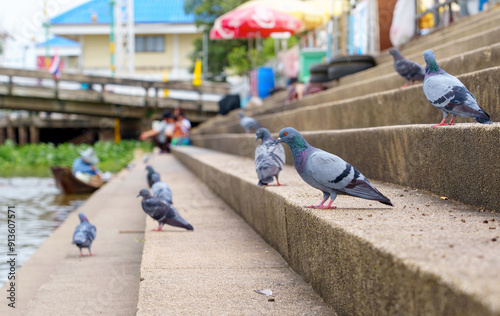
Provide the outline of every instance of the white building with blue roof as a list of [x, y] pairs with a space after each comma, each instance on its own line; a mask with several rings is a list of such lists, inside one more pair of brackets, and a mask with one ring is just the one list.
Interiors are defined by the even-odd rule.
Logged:
[[[203, 35], [196, 27], [194, 21], [194, 15], [189, 15], [184, 12], [184, 0], [134, 0], [134, 17], [135, 51], [134, 57], [135, 75], [161, 78], [162, 73], [167, 70], [169, 80], [188, 80], [193, 75], [188, 71], [192, 63], [188, 56], [194, 49], [192, 42]], [[79, 69], [87, 73], [100, 74], [109, 74], [111, 65], [110, 52], [110, 15], [111, 9], [110, 0], [92, 0], [63, 13], [50, 20], [50, 31], [54, 34], [78, 42], [81, 48], [81, 52], [78, 63]]]

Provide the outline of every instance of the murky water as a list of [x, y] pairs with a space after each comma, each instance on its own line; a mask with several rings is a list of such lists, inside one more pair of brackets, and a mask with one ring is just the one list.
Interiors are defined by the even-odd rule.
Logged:
[[[15, 224], [16, 236], [15, 251], [17, 255], [17, 263], [18, 269], [38, 247], [66, 218], [69, 214], [83, 204], [90, 195], [65, 195], [56, 187], [55, 182], [52, 178], [0, 178], [0, 259], [0, 287], [7, 279], [8, 268], [7, 261], [7, 242], [8, 228], [7, 220], [8, 206], [15, 206]], [[68, 236], [68, 242], [71, 242], [72, 236]]]

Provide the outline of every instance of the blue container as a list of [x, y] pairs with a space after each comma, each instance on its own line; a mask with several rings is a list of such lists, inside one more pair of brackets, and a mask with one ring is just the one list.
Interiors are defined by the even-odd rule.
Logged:
[[257, 89], [258, 95], [260, 98], [264, 98], [270, 95], [270, 90], [274, 88], [275, 86], [273, 69], [269, 67], [259, 67], [257, 70]]

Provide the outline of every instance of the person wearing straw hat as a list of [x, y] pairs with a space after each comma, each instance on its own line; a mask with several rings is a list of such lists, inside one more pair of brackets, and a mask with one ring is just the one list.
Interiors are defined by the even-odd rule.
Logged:
[[93, 176], [99, 176], [101, 172], [96, 166], [99, 160], [93, 148], [91, 147], [79, 152], [80, 156], [73, 161], [72, 170], [74, 175], [79, 179], [85, 182], [89, 182]]

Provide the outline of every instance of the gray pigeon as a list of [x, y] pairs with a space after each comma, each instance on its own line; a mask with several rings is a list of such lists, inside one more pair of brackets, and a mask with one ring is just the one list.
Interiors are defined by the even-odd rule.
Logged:
[[76, 227], [73, 236], [73, 241], [72, 243], [79, 247], [80, 251], [80, 256], [84, 256], [82, 252], [82, 248], [88, 248], [89, 252], [89, 256], [92, 256], [91, 247], [92, 243], [96, 236], [96, 228], [94, 225], [90, 224], [84, 213], [80, 212], [78, 215], [81, 223]]
[[397, 73], [403, 77], [407, 80], [405, 84], [400, 88], [407, 87], [411, 79], [413, 84], [415, 80], [423, 81], [425, 76], [425, 68], [419, 64], [413, 61], [404, 58], [396, 48], [391, 48], [389, 51], [390, 55], [392, 55], [394, 60], [394, 67]]
[[255, 141], [262, 138], [262, 143], [255, 149], [255, 167], [259, 180], [258, 185], [261, 186], [267, 185], [273, 181], [273, 177], [276, 177], [277, 185], [280, 185], [278, 177], [285, 163], [285, 158], [286, 158], [284, 149], [282, 145], [275, 142], [267, 129], [263, 128], [259, 128], [256, 133], [256, 137]]
[[[288, 127], [281, 130], [277, 142], [284, 142], [290, 146], [295, 167], [299, 174], [305, 182], [323, 192], [323, 199], [319, 205], [306, 207], [325, 209], [335, 208], [332, 204], [338, 194], [349, 195], [366, 199], [378, 201], [387, 205], [393, 206], [390, 200], [376, 189], [359, 171], [339, 157], [309, 145], [299, 132], [291, 127]], [[324, 204], [330, 196], [330, 203], [325, 207]]]
[[[424, 58], [426, 62], [426, 73], [423, 85], [423, 91], [430, 103], [434, 106], [440, 109], [443, 113], [443, 120], [438, 124], [432, 126], [453, 125], [456, 116], [471, 117], [480, 123], [487, 124], [493, 123], [489, 116], [484, 110], [479, 107], [475, 98], [459, 79], [447, 73], [438, 66], [433, 51], [428, 50], [424, 52]], [[447, 117], [450, 112], [452, 117], [449, 123], [445, 123]]]
[[152, 166], [148, 165], [146, 166], [146, 170], [148, 170], [147, 177], [147, 181], [150, 188], [151, 188], [153, 184], [152, 177], [153, 173], [155, 173], [155, 171]]
[[142, 207], [145, 212], [154, 219], [158, 221], [159, 227], [152, 231], [161, 231], [165, 223], [172, 226], [184, 228], [192, 231], [193, 227], [187, 221], [181, 217], [176, 209], [167, 202], [162, 199], [158, 198], [154, 198], [151, 194], [148, 189], [142, 189], [137, 197], [142, 196], [143, 198], [142, 203]]
[[158, 198], [160, 198], [166, 201], [170, 204], [173, 204], [172, 199], [172, 192], [170, 186], [166, 183], [161, 181], [160, 179], [160, 175], [156, 172], [151, 176], [153, 184], [151, 188], [153, 197]]
[[243, 113], [244, 112], [240, 110], [238, 113], [240, 117], [240, 124], [244, 129], [247, 134], [251, 132], [252, 129], [256, 130], [262, 126], [259, 123], [259, 122], [252, 118], [244, 115]]

